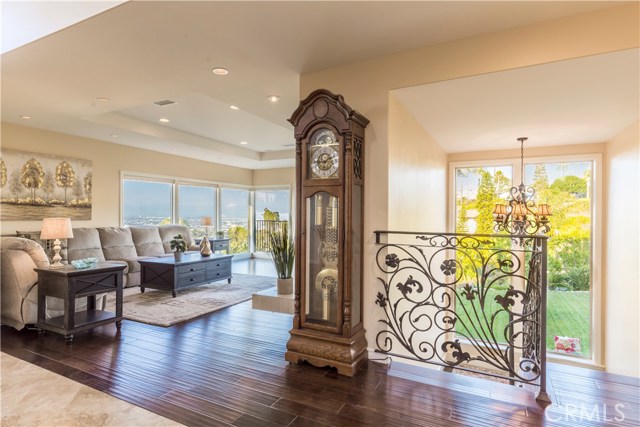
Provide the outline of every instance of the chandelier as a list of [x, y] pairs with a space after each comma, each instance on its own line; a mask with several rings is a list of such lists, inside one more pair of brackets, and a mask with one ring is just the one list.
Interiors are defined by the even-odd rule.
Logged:
[[536, 207], [535, 200], [535, 190], [530, 187], [525, 187], [523, 182], [524, 174], [524, 142], [529, 138], [525, 137], [516, 138], [521, 144], [521, 182], [519, 186], [512, 187], [509, 192], [510, 197], [506, 204], [496, 204], [493, 214], [495, 222], [494, 229], [498, 232], [505, 232], [516, 235], [526, 235], [545, 234], [550, 231], [549, 222], [549, 218], [552, 214], [549, 204], [540, 204]]

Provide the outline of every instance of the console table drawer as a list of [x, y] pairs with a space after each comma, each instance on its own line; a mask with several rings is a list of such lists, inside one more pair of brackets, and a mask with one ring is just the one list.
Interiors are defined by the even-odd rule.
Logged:
[[176, 268], [177, 272], [178, 275], [187, 274], [200, 271], [203, 271], [206, 267], [204, 263], [198, 263], [194, 264], [191, 264], [183, 266], [180, 266]]

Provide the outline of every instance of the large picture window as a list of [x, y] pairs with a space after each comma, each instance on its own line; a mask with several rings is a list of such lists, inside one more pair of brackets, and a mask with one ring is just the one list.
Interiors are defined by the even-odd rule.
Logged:
[[249, 251], [249, 190], [223, 187], [221, 189], [220, 230], [226, 232], [230, 240], [230, 253], [245, 253]]
[[[599, 332], [599, 306], [594, 302], [599, 294], [599, 277], [595, 274], [599, 269], [594, 267], [600, 257], [593, 255], [599, 252], [596, 236], [596, 195], [599, 185], [594, 178], [596, 174], [597, 157], [574, 156], [566, 158], [525, 159], [524, 184], [536, 190], [535, 202], [549, 204], [554, 212], [550, 220], [551, 230], [549, 234], [548, 255], [547, 342], [547, 351], [555, 353], [599, 360], [599, 348], [593, 344]], [[456, 233], [494, 234], [493, 208], [496, 202], [506, 203], [509, 188], [515, 183], [521, 183], [519, 160], [507, 161], [451, 165], [453, 197], [451, 222]], [[562, 337], [578, 339], [580, 344], [579, 351], [564, 351], [557, 347], [556, 341], [563, 341]], [[470, 336], [474, 336], [473, 331], [461, 331]], [[498, 323], [508, 320], [497, 318]]]
[[195, 185], [187, 185], [181, 184], [179, 187], [178, 207], [179, 219], [179, 223], [187, 226], [190, 230], [194, 238], [202, 238], [207, 234], [211, 237], [213, 231], [210, 226], [206, 231], [202, 224], [203, 218], [208, 217], [212, 219], [212, 223], [215, 224], [216, 212], [216, 188], [211, 186]]
[[173, 184], [168, 182], [163, 182], [134, 179], [124, 179], [122, 185], [122, 224], [127, 226], [150, 225], [159, 225], [165, 223], [171, 223], [173, 215]]
[[[291, 218], [291, 192], [289, 186], [255, 189], [239, 186], [230, 186], [218, 183], [122, 172], [121, 177], [121, 225], [126, 226], [147, 225], [180, 224], [188, 227], [194, 239], [199, 239], [208, 234], [211, 237], [228, 237], [230, 241], [230, 253], [249, 255], [253, 252], [264, 252], [266, 247], [258, 247], [255, 234], [261, 223], [275, 220], [276, 225], [287, 227]], [[210, 216], [212, 225], [205, 228], [203, 220]]]

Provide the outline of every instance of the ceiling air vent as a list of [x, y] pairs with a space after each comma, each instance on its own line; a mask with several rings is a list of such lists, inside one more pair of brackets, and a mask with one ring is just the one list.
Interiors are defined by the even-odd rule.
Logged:
[[166, 100], [161, 100], [153, 103], [159, 106], [164, 106], [174, 104], [175, 102], [171, 100], [165, 99]]
[[283, 144], [284, 147], [291, 147], [295, 146], [295, 143], [292, 143], [288, 144]]

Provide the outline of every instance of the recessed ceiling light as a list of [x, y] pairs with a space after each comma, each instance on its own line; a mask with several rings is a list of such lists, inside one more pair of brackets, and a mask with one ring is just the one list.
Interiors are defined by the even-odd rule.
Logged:
[[239, 107], [235, 106], [236, 105], [232, 105], [231, 104], [230, 109], [235, 110], [239, 110]]
[[26, 120], [29, 120], [33, 117], [26, 115], [22, 115], [19, 117]]
[[274, 103], [278, 101], [280, 98], [279, 96], [275, 95], [269, 95], [267, 98], [270, 102]]
[[169, 123], [171, 121], [167, 118], [161, 118], [160, 117], [159, 122], [165, 123]]
[[243, 145], [248, 145], [248, 142], [244, 141], [241, 141], [240, 144]]
[[104, 97], [98, 97], [97, 96], [96, 101], [103, 102], [109, 102], [112, 101], [108, 98]]
[[226, 75], [230, 72], [226, 69], [221, 67], [217, 67], [212, 69], [212, 72], [217, 75]]

